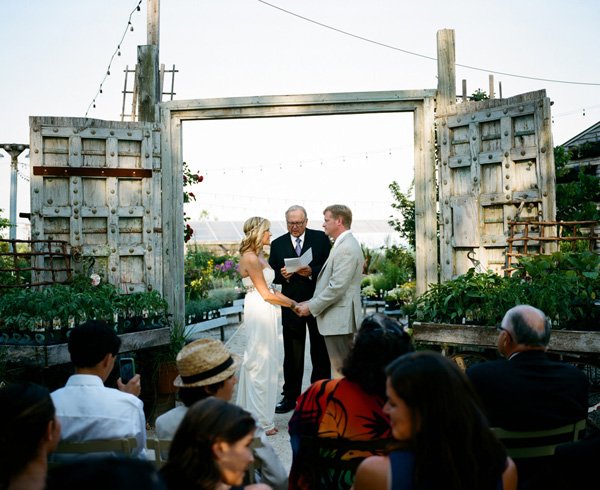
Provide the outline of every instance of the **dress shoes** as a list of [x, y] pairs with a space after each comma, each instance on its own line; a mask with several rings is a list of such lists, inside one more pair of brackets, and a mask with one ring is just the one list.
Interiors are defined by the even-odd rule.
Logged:
[[275, 413], [281, 414], [289, 412], [295, 409], [296, 405], [295, 401], [291, 399], [284, 396], [281, 401], [277, 404], [275, 409]]

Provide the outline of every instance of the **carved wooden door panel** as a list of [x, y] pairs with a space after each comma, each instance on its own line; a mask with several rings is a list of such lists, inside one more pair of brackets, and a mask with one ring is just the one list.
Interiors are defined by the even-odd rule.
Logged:
[[441, 279], [445, 281], [464, 273], [477, 263], [479, 271], [490, 269], [500, 273], [505, 263], [505, 251], [508, 228], [507, 222], [516, 218], [535, 221], [555, 219], [555, 180], [550, 108], [550, 102], [543, 90], [504, 99], [494, 99], [452, 105], [449, 112], [436, 118], [438, 135], [439, 161], [440, 241]]
[[[149, 290], [163, 292], [162, 255], [160, 134], [157, 125], [145, 123], [119, 122], [72, 118], [32, 117], [30, 121], [31, 189], [31, 215], [32, 239], [50, 239], [68, 241], [74, 260], [86, 259], [84, 269], [90, 268], [109, 282], [118, 286], [127, 293]], [[50, 258], [43, 254], [34, 257], [34, 263], [41, 265]], [[39, 276], [45, 273], [33, 271]]]

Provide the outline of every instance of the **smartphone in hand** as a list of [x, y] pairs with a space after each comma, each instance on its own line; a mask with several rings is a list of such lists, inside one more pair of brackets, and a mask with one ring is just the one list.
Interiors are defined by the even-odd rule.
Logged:
[[123, 384], [127, 384], [135, 374], [135, 360], [131, 357], [120, 357], [119, 360], [120, 377]]

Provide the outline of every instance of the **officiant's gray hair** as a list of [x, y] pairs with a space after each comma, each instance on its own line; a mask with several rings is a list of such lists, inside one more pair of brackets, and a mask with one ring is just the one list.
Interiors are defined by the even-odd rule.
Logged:
[[296, 211], [302, 211], [304, 215], [305, 219], [307, 217], [307, 213], [305, 208], [303, 206], [299, 205], [291, 205], [285, 213], [286, 219], [289, 214], [290, 213]]

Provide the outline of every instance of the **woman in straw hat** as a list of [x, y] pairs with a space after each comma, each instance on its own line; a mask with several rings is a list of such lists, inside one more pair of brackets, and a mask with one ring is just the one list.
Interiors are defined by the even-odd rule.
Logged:
[[[241, 487], [247, 468], [254, 460], [250, 447], [254, 434], [256, 423], [252, 416], [241, 408], [215, 397], [210, 397], [191, 406], [185, 415], [173, 439], [169, 455], [169, 459], [161, 471], [169, 490], [224, 490]], [[248, 490], [267, 490], [271, 488], [265, 484], [255, 484], [243, 487]]]
[[269, 265], [263, 254], [263, 246], [269, 245], [271, 236], [270, 229], [270, 222], [266, 219], [258, 217], [251, 217], [243, 224], [245, 236], [240, 245], [241, 257], [239, 267], [243, 285], [247, 288], [244, 305], [244, 322], [246, 330], [247, 340], [243, 363], [241, 367], [237, 403], [255, 415], [267, 435], [274, 435], [277, 431], [273, 422], [277, 396], [279, 363], [278, 334], [279, 317], [276, 305], [295, 309], [296, 303], [271, 286], [276, 275]]
[[[173, 384], [179, 388], [178, 397], [185, 406], [179, 406], [165, 413], [156, 419], [156, 434], [159, 439], [172, 439], [188, 410], [193, 404], [209, 397], [213, 397], [228, 401], [232, 399], [234, 388], [237, 381], [236, 372], [239, 367], [240, 361], [239, 357], [231, 353], [221, 341], [213, 339], [200, 339], [185, 346], [178, 354], [176, 360], [179, 373]], [[269, 485], [276, 490], [287, 489], [288, 483], [287, 473], [272, 446], [259, 437], [255, 437], [252, 446], [253, 457], [260, 462], [260, 481]]]

